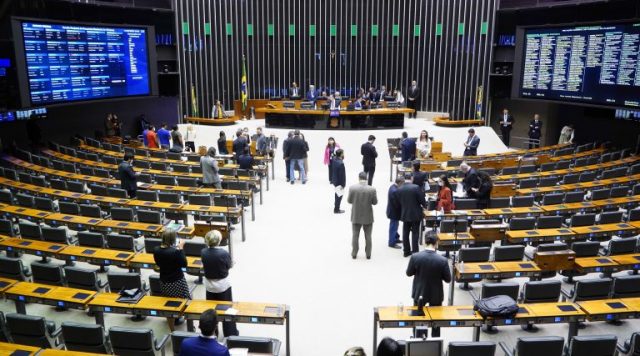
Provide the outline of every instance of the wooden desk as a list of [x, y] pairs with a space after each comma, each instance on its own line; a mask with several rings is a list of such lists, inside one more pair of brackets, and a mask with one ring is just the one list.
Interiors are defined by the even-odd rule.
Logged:
[[137, 303], [132, 305], [132, 310], [139, 312], [135, 314], [147, 316], [156, 316], [161, 317], [176, 318], [180, 317], [187, 304], [187, 299], [162, 297], [158, 296], [152, 296], [146, 295]]
[[128, 204], [130, 200], [128, 199], [102, 196], [89, 194], [85, 194], [80, 197], [80, 200], [85, 203], [94, 204], [101, 206], [122, 206]]
[[574, 227], [570, 228], [575, 232], [577, 238], [602, 239], [610, 239], [613, 234], [620, 236], [625, 236], [635, 234], [640, 231], [640, 227], [637, 227], [632, 224], [622, 223], [615, 223], [611, 224], [606, 224], [587, 226]]
[[87, 304], [98, 292], [74, 288], [60, 287], [56, 287], [55, 289], [48, 293], [43, 298], [44, 304], [62, 308], [70, 308], [83, 310], [87, 308]]
[[44, 220], [44, 218], [52, 213], [34, 209], [26, 208], [18, 206], [9, 205], [5, 205], [0, 208], [0, 213], [6, 216], [11, 216], [20, 218], [36, 222], [40, 222]]
[[103, 221], [103, 219], [81, 216], [75, 215], [71, 215], [59, 213], [52, 213], [45, 218], [46, 223], [52, 226], [66, 226], [74, 230], [84, 230], [88, 228], [92, 228], [96, 226]]
[[[130, 268], [137, 269], [157, 269], [155, 262], [153, 253], [138, 253], [131, 258], [128, 262]], [[196, 274], [203, 274], [203, 266], [200, 257], [190, 256], [186, 256], [187, 260], [187, 266], [185, 272]]]
[[435, 306], [426, 308], [430, 318], [431, 318], [431, 326], [444, 327], [473, 327], [473, 340], [478, 342], [480, 335], [480, 328], [483, 322], [483, 318], [473, 310], [473, 306], [463, 306], [450, 305], [446, 306]]
[[548, 187], [544, 187], [520, 189], [515, 190], [517, 195], [533, 195], [535, 196], [548, 193], [564, 191], [569, 191], [581, 189], [593, 189], [610, 186], [616, 184], [623, 184], [635, 182], [640, 180], [640, 174], [635, 174], [637, 175], [623, 177], [599, 180], [590, 182], [567, 184]]
[[183, 204], [181, 203], [171, 203], [152, 201], [147, 201], [131, 199], [126, 201], [126, 205], [129, 206], [142, 209], [152, 209], [159, 210], [164, 212], [167, 211], [179, 211]]
[[586, 202], [581, 202], [561, 204], [547, 205], [541, 206], [545, 213], [566, 215], [576, 213], [582, 213], [594, 211], [598, 210], [598, 207], [592, 202], [588, 201]]
[[4, 250], [9, 252], [16, 251], [23, 252], [29, 254], [43, 257], [50, 256], [54, 256], [65, 248], [70, 246], [64, 244], [52, 243], [43, 241], [9, 237], [7, 237], [0, 241], [0, 250]]
[[7, 278], [0, 277], [0, 294], [4, 293], [4, 292], [18, 282], [19, 281]]
[[635, 317], [640, 311], [631, 305], [627, 305], [624, 299], [608, 299], [604, 300], [581, 301], [577, 303], [587, 315], [587, 320], [592, 321], [612, 321]]
[[374, 319], [376, 319], [379, 324], [379, 328], [413, 328], [419, 326], [429, 326], [431, 321], [429, 314], [426, 307], [423, 307], [422, 315], [417, 315], [418, 308], [414, 306], [409, 307], [403, 307], [401, 311], [399, 307], [379, 307], [374, 309]]
[[609, 257], [601, 256], [597, 256], [595, 257], [581, 257], [575, 259], [575, 267], [578, 272], [585, 273], [600, 272], [611, 273], [616, 272], [620, 270], [619, 264]]
[[48, 297], [50, 293], [58, 287], [43, 284], [26, 282], [18, 282], [6, 290], [5, 293], [6, 298], [14, 301], [16, 308], [16, 312], [22, 314], [26, 314], [26, 303], [43, 303], [44, 299]]
[[484, 125], [484, 120], [469, 119], [461, 120], [453, 120], [448, 117], [436, 117], [434, 120], [436, 126], [451, 127], [458, 127], [475, 126], [479, 126]]
[[568, 302], [556, 302], [554, 303], [531, 303], [527, 304], [527, 308], [535, 315], [535, 324], [547, 324], [568, 323], [568, 332], [567, 339], [570, 339], [578, 334], [578, 323], [586, 320], [586, 313], [576, 304]]
[[544, 212], [543, 208], [536, 206], [530, 207], [520, 207], [504, 208], [500, 208], [484, 209], [485, 216], [503, 218], [520, 217], [527, 217], [536, 216]]
[[98, 293], [88, 304], [90, 310], [95, 313], [95, 317], [96, 323], [104, 326], [104, 313], [127, 314], [133, 314], [133, 304], [125, 303], [120, 303], [116, 301], [120, 296], [118, 293]]
[[540, 276], [542, 271], [533, 261], [501, 261], [499, 262], [490, 262], [468, 263], [456, 263], [454, 268], [455, 276], [455, 281], [460, 282], [471, 281], [480, 278], [501, 280], [502, 279], [518, 277], [529, 277], [536, 278]]
[[102, 354], [86, 352], [72, 351], [56, 349], [44, 349], [36, 355], [41, 356], [97, 356], [101, 355], [103, 356], [106, 354]]
[[162, 225], [156, 224], [143, 223], [126, 221], [108, 220], [104, 220], [98, 224], [94, 227], [98, 230], [109, 232], [119, 232], [132, 233], [136, 235], [158, 235], [162, 231], [163, 227]]
[[459, 249], [463, 245], [468, 245], [476, 240], [475, 239], [474, 236], [469, 233], [458, 233], [457, 236], [453, 233], [438, 233], [437, 235], [439, 240], [438, 243], [438, 249], [444, 251], [455, 250]]
[[609, 257], [619, 265], [621, 270], [636, 270], [634, 271], [640, 270], [640, 253], [633, 253], [635, 254], [614, 255]]
[[385, 108], [353, 111], [343, 110], [339, 111], [338, 116], [332, 118], [330, 110], [282, 109], [260, 108], [255, 110], [257, 113], [265, 115], [265, 127], [282, 128], [327, 129], [359, 129], [400, 128], [404, 128], [404, 118], [405, 114], [415, 111], [407, 108], [397, 108], [389, 109]]
[[[290, 355], [290, 311], [288, 306], [283, 304], [239, 302], [230, 302], [206, 300], [192, 300], [184, 311], [184, 315], [187, 320], [187, 326], [188, 330], [193, 332], [195, 330], [193, 321], [199, 319], [200, 314], [206, 310], [211, 309], [215, 309], [218, 315], [218, 321], [234, 321], [240, 323], [258, 324], [285, 325], [286, 342], [285, 340], [286, 355]], [[231, 307], [236, 310], [236, 313], [226, 312]]]
[[517, 243], [542, 242], [565, 241], [570, 241], [576, 239], [576, 234], [571, 229], [565, 228], [559, 229], [547, 229], [525, 230], [510, 230], [506, 232], [507, 240], [512, 243]]
[[471, 224], [469, 231], [474, 237], [476, 242], [492, 242], [499, 241], [504, 239], [506, 230], [510, 226], [506, 223], [499, 223], [497, 224]]
[[129, 261], [133, 258], [134, 254], [133, 252], [114, 250], [103, 248], [93, 248], [82, 246], [69, 246], [56, 254], [56, 257], [63, 260], [74, 261], [79, 261], [97, 264], [105, 266], [114, 265], [125, 267], [127, 266]]
[[437, 211], [433, 210], [424, 210], [424, 214], [425, 220], [430, 221], [451, 220], [462, 217], [470, 219], [479, 219], [488, 218], [484, 211], [480, 209], [474, 209], [472, 210], [452, 210], [450, 213], [442, 214]]
[[30, 346], [12, 343], [4, 342], [0, 342], [0, 355], [13, 355], [14, 353], [17, 355], [19, 351], [25, 353], [28, 355], [34, 355], [43, 349], [36, 347]]
[[232, 125], [241, 118], [237, 116], [231, 116], [233, 117], [215, 118], [208, 118], [192, 117], [188, 117], [185, 119], [187, 123], [215, 126], [223, 126]]

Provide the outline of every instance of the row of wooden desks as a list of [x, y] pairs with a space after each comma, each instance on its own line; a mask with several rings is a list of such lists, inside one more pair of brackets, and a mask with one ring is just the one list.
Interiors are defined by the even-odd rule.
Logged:
[[275, 325], [286, 325], [286, 354], [290, 356], [290, 311], [288, 306], [283, 304], [242, 302], [231, 302], [204, 300], [190, 300], [146, 295], [134, 304], [118, 302], [119, 294], [115, 293], [104, 293], [64, 287], [60, 287], [28, 282], [19, 282], [10, 280], [0, 279], [0, 284], [7, 283], [1, 288], [6, 298], [14, 301], [17, 313], [26, 314], [26, 303], [35, 303], [49, 305], [60, 308], [68, 308], [84, 310], [88, 309], [95, 313], [96, 323], [105, 326], [104, 313], [138, 315], [156, 317], [177, 318], [184, 315], [187, 320], [189, 331], [194, 331], [194, 320], [198, 320], [201, 313], [210, 308], [217, 310], [219, 321], [234, 321], [240, 323]]
[[570, 168], [546, 171], [537, 171], [529, 173], [525, 173], [501, 175], [495, 176], [494, 180], [498, 181], [503, 180], [517, 180], [540, 177], [562, 176], [568, 174], [573, 174], [591, 171], [601, 170], [630, 165], [640, 161], [640, 156], [632, 156], [623, 159], [596, 164]]
[[414, 328], [418, 326], [437, 327], [473, 327], [472, 341], [479, 341], [481, 325], [494, 326], [501, 326], [535, 324], [568, 324], [568, 330], [567, 341], [578, 334], [578, 323], [585, 321], [595, 322], [600, 321], [612, 321], [640, 317], [640, 298], [625, 298], [623, 299], [607, 299], [573, 303], [567, 302], [519, 304], [519, 310], [515, 317], [510, 319], [503, 319], [483, 318], [470, 306], [444, 306], [424, 307], [421, 314], [416, 307], [401, 308], [397, 307], [380, 307], [374, 308], [374, 351], [377, 345], [378, 328]]
[[555, 186], [519, 189], [515, 190], [517, 195], [532, 195], [536, 196], [550, 193], [566, 191], [581, 190], [593, 189], [605, 187], [618, 184], [633, 184], [639, 180], [640, 180], [640, 174], [636, 174], [634, 175], [615, 178], [605, 179], [588, 182], [565, 184]]

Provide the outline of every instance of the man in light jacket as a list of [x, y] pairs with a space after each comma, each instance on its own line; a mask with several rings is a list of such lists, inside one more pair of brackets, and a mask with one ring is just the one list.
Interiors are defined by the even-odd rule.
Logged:
[[374, 221], [373, 212], [373, 205], [377, 205], [377, 194], [375, 188], [367, 184], [367, 172], [359, 172], [359, 182], [349, 188], [348, 197], [347, 202], [352, 205], [351, 219], [352, 225], [352, 258], [356, 259], [359, 248], [359, 235], [361, 227], [364, 231], [366, 244], [365, 249], [367, 259], [371, 258], [372, 243], [371, 240], [372, 226]]

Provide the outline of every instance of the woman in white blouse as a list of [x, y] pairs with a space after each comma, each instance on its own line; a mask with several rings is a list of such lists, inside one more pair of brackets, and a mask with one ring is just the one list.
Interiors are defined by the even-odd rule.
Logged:
[[431, 152], [431, 141], [429, 137], [428, 133], [426, 130], [422, 130], [420, 134], [420, 136], [417, 142], [416, 143], [417, 152], [418, 156], [420, 159], [424, 159], [428, 158]]

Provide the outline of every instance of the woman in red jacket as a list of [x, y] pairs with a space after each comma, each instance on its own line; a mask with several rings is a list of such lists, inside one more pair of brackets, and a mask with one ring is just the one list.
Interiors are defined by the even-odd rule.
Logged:
[[450, 184], [446, 175], [441, 175], [438, 180], [439, 189], [437, 199], [437, 205], [436, 209], [439, 211], [444, 211], [444, 213], [450, 213], [455, 207], [453, 201], [452, 189]]

